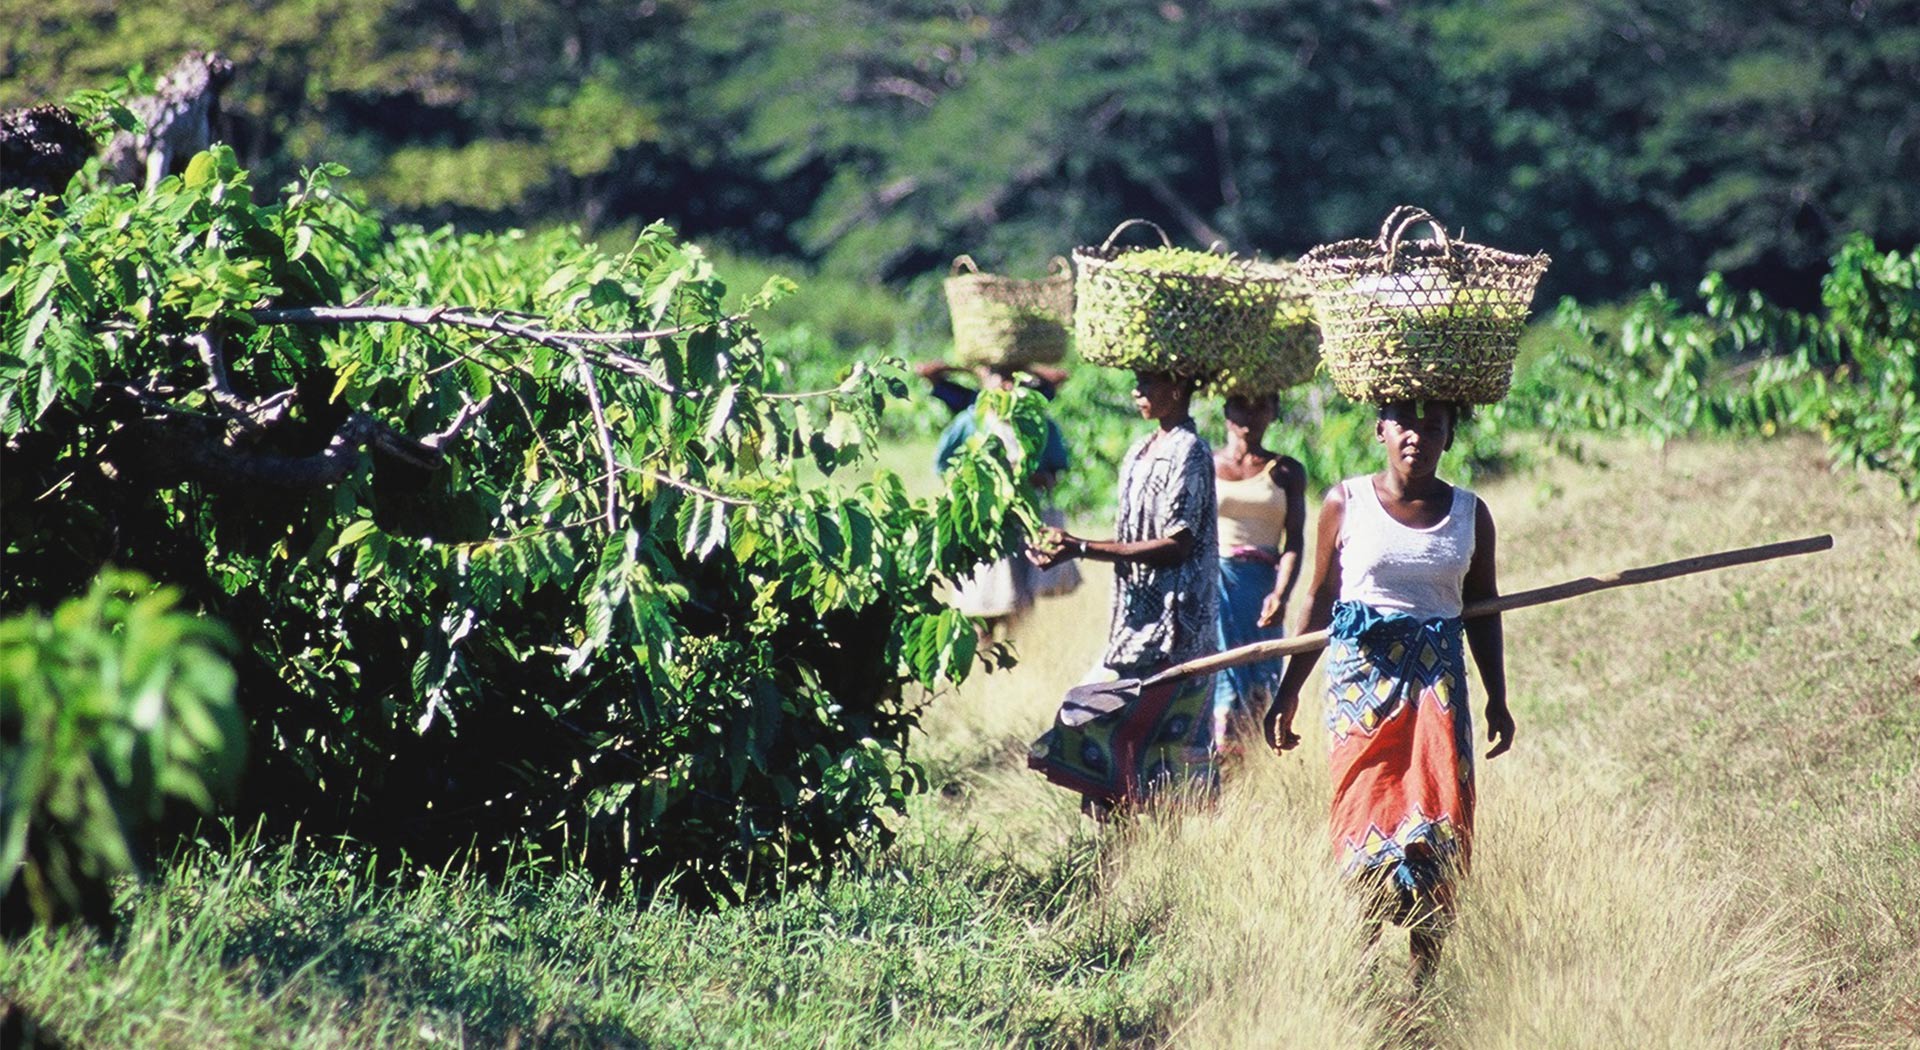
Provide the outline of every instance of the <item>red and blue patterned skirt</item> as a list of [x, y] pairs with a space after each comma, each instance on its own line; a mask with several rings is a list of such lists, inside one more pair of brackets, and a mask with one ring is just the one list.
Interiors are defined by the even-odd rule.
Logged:
[[1330, 765], [1333, 793], [1330, 830], [1342, 875], [1364, 882], [1381, 894], [1382, 915], [1398, 923], [1451, 913], [1454, 884], [1469, 862], [1475, 800], [1472, 739], [1461, 622], [1458, 618], [1423, 620], [1399, 613], [1384, 614], [1358, 601], [1338, 603], [1330, 631], [1326, 720], [1331, 740]]

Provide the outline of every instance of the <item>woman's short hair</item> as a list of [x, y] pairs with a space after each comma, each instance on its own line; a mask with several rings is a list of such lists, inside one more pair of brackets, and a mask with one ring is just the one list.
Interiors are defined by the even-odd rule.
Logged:
[[[1437, 405], [1447, 407], [1450, 411], [1453, 424], [1457, 429], [1471, 420], [1474, 406], [1469, 403], [1456, 401], [1412, 399], [1403, 399], [1394, 401], [1378, 403], [1377, 408], [1378, 419], [1389, 419], [1391, 414], [1396, 415], [1405, 406], [1422, 406]], [[1425, 414], [1424, 408], [1417, 408], [1416, 414]]]

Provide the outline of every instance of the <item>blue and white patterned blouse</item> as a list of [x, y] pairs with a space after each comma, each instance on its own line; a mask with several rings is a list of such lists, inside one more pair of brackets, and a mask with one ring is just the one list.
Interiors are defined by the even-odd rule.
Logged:
[[1193, 541], [1188, 557], [1173, 566], [1151, 566], [1135, 562], [1117, 563], [1108, 650], [1103, 663], [1125, 675], [1135, 676], [1213, 652], [1217, 646], [1217, 512], [1212, 451], [1190, 419], [1173, 428], [1157, 431], [1133, 444], [1121, 466], [1116, 536], [1119, 542], [1138, 542], [1190, 533]]

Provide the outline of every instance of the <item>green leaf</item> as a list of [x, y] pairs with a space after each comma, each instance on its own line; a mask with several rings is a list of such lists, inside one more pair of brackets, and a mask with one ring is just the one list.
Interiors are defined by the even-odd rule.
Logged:
[[186, 188], [193, 189], [199, 188], [213, 179], [215, 175], [215, 163], [211, 153], [203, 152], [194, 156], [189, 162], [184, 174], [183, 183]]
[[329, 560], [341, 551], [359, 543], [376, 532], [377, 527], [371, 519], [358, 519], [343, 528], [335, 542], [326, 553]]

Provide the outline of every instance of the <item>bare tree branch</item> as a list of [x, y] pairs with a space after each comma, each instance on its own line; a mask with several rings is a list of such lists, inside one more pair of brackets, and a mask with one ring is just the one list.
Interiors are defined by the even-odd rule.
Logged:
[[268, 308], [251, 311], [251, 317], [262, 324], [306, 324], [339, 325], [362, 323], [399, 323], [421, 328], [449, 326], [483, 330], [519, 338], [573, 355], [582, 354], [619, 372], [645, 380], [665, 392], [679, 394], [652, 363], [608, 348], [672, 337], [744, 321], [745, 314], [732, 315], [721, 320], [649, 330], [609, 331], [548, 329], [537, 324], [508, 320], [508, 316], [527, 316], [513, 311], [434, 306], [360, 306], [332, 307]]
[[[418, 327], [437, 325], [478, 328], [537, 341], [552, 340], [569, 343], [624, 344], [671, 337], [712, 327], [712, 322], [646, 330], [614, 331], [548, 329], [534, 324], [523, 324], [506, 320], [507, 316], [530, 317], [519, 311], [435, 306], [361, 306], [337, 307], [263, 308], [249, 312], [254, 320], [266, 324], [307, 324], [402, 323]], [[733, 315], [718, 323], [742, 321], [746, 315]]]
[[284, 421], [291, 410], [297, 391], [290, 387], [255, 403], [240, 397], [232, 389], [224, 356], [224, 335], [217, 331], [204, 331], [187, 337], [186, 341], [194, 350], [208, 373], [208, 379], [205, 386], [216, 406], [226, 413], [240, 434], [256, 436]]
[[167, 412], [162, 418], [139, 419], [122, 428], [101, 468], [110, 476], [157, 487], [190, 478], [221, 487], [297, 490], [327, 487], [341, 482], [353, 470], [368, 447], [416, 468], [431, 471], [445, 467], [444, 446], [483, 412], [490, 399], [466, 403], [447, 427], [422, 441], [410, 438], [364, 412], [352, 412], [341, 423], [322, 450], [305, 456], [290, 456], [238, 446], [225, 435], [225, 421], [173, 410], [138, 387], [113, 389], [112, 394]]
[[592, 368], [581, 354], [576, 351], [575, 358], [587, 396], [607, 474], [605, 523], [610, 534], [617, 531], [618, 489], [617, 467], [614, 456], [611, 433], [606, 420]]
[[420, 440], [420, 445], [438, 452], [470, 422], [484, 412], [494, 397], [490, 394], [477, 401], [466, 399], [463, 393], [464, 404], [445, 428]]
[[635, 473], [665, 485], [721, 504], [744, 507], [754, 505], [754, 501], [725, 495], [713, 490], [651, 470], [636, 470], [629, 473]]
[[222, 349], [222, 335], [202, 331], [188, 337], [186, 341], [195, 351], [208, 373], [207, 389], [213, 394], [216, 400], [234, 399], [227, 374]]
[[898, 76], [888, 76], [875, 79], [871, 85], [875, 93], [908, 99], [924, 108], [931, 108], [936, 102], [938, 97], [933, 91], [922, 85], [907, 78]]

